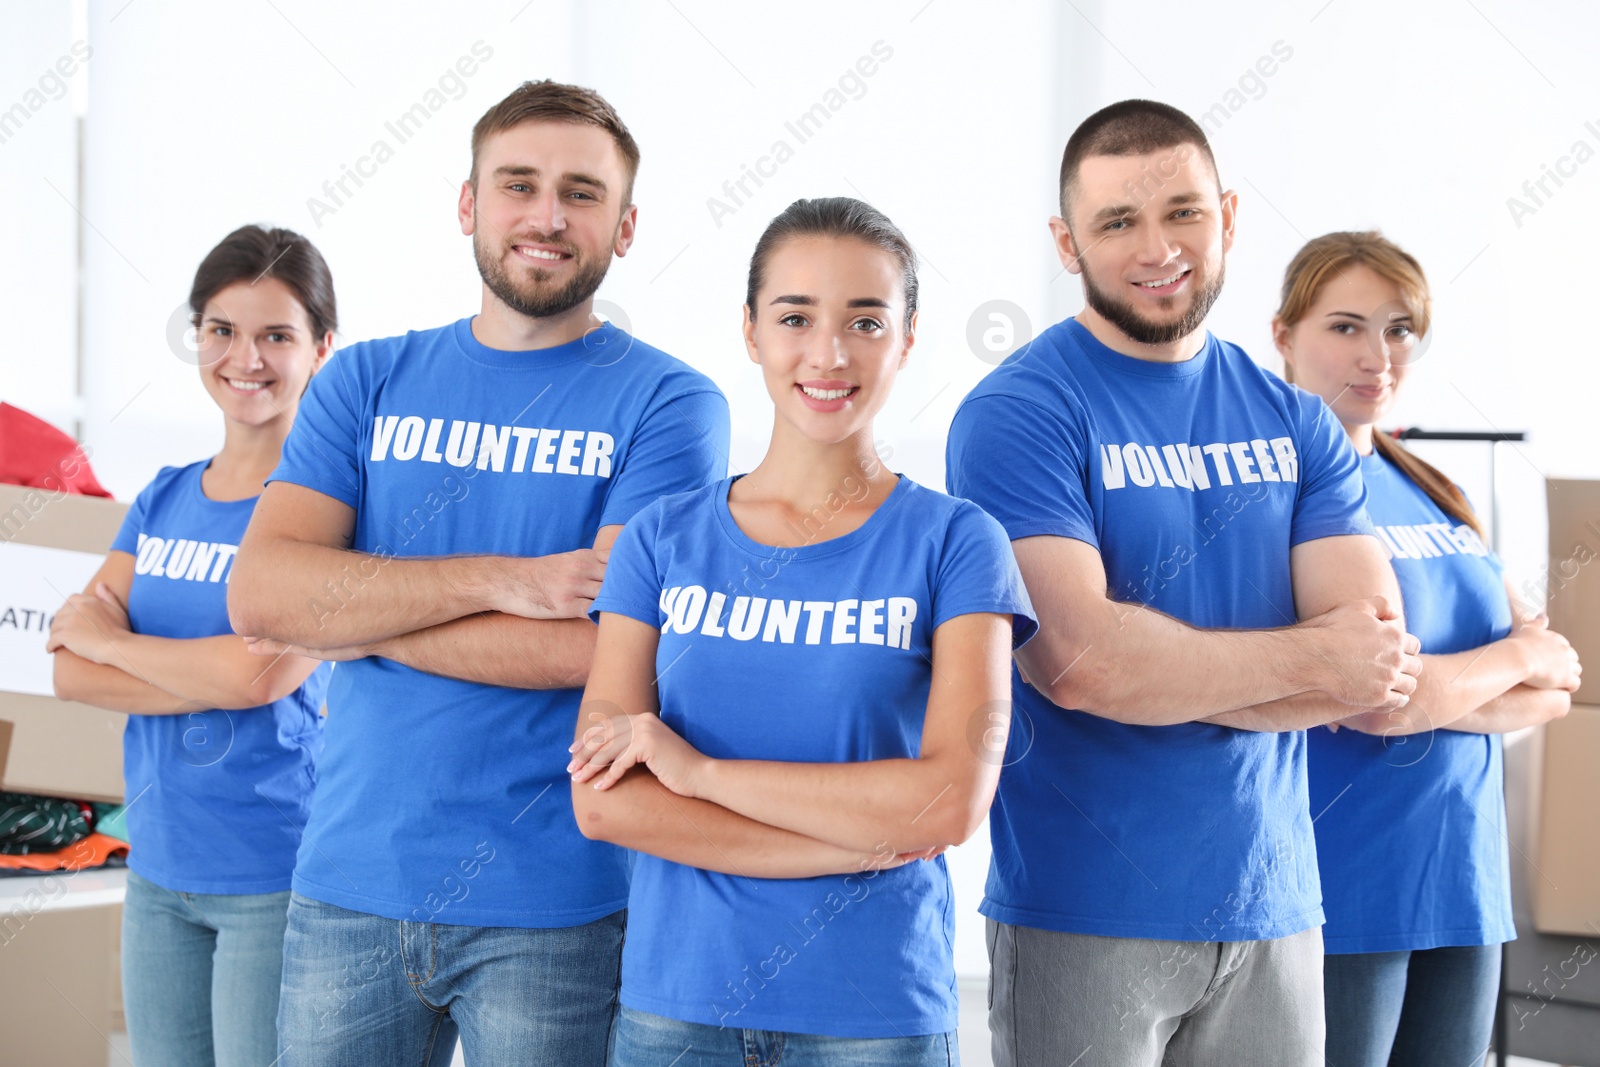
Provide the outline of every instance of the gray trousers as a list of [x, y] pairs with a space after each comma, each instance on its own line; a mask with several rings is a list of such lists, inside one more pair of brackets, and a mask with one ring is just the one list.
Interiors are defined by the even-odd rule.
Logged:
[[1014, 926], [987, 920], [990, 965], [989, 1012], [995, 1067], [1307, 1067], [1324, 1063], [1323, 953], [1320, 927], [1268, 941], [1196, 942], [1101, 937]]

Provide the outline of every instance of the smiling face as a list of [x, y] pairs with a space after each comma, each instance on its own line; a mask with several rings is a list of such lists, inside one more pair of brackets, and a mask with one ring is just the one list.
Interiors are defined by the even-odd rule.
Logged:
[[1364, 265], [1349, 265], [1323, 284], [1306, 314], [1292, 326], [1274, 323], [1274, 338], [1296, 385], [1324, 398], [1362, 453], [1370, 451], [1372, 427], [1390, 408], [1419, 338], [1413, 330], [1413, 320], [1399, 286]]
[[1198, 335], [1223, 283], [1225, 254], [1232, 246], [1236, 195], [1219, 191], [1217, 179], [1203, 153], [1190, 144], [1139, 155], [1090, 155], [1081, 161], [1069, 197], [1070, 222], [1054, 217], [1050, 225], [1065, 269], [1083, 276], [1086, 303], [1085, 326], [1116, 350], [1143, 358], [1186, 358], [1199, 349]]
[[906, 364], [913, 341], [915, 318], [907, 329], [903, 267], [893, 254], [857, 238], [793, 237], [775, 247], [767, 260], [755, 309], [745, 308], [744, 331], [750, 359], [760, 365], [779, 421], [818, 444], [836, 444], [870, 429], [873, 418], [886, 401], [899, 370]]
[[632, 242], [635, 209], [626, 202], [628, 182], [623, 160], [611, 136], [601, 128], [579, 123], [535, 121], [525, 123], [491, 136], [480, 149], [476, 179], [463, 184], [458, 211], [463, 234], [472, 235], [475, 259], [487, 290], [510, 310], [535, 319], [556, 316], [580, 306], [592, 297], [608, 270], [612, 256], [624, 256]]
[[280, 419], [291, 422], [312, 374], [331, 352], [332, 335], [315, 336], [307, 312], [291, 287], [269, 275], [254, 282], [238, 281], [216, 292], [203, 308], [198, 336], [201, 379], [207, 391], [228, 419], [249, 427], [262, 427]]

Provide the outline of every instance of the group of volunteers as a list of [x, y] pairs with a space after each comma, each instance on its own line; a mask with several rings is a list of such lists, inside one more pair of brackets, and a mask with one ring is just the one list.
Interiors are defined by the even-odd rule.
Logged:
[[1064, 267], [1083, 281], [1084, 311], [1042, 332], [972, 389], [948, 428], [947, 496], [886, 468], [872, 424], [916, 350], [919, 290], [913, 245], [883, 213], [853, 198], [799, 199], [770, 222], [751, 256], [742, 339], [774, 405], [769, 449], [751, 472], [728, 476], [729, 406], [710, 378], [592, 314], [596, 288], [636, 239], [638, 146], [612, 107], [590, 89], [526, 82], [480, 118], [456, 213], [484, 283], [479, 313], [444, 326], [334, 349], [337, 304], [327, 263], [300, 234], [246, 225], [205, 256], [189, 293], [204, 385], [225, 419], [217, 455], [160, 473], [136, 498], [99, 574], [54, 617], [58, 694], [129, 714], [124, 752], [131, 851], [121, 959], [132, 1056], [137, 1065], [448, 1065], [459, 1038], [468, 1065], [947, 1065], [959, 1062], [951, 884], [942, 853], [989, 821], [994, 852], [985, 897], [994, 1062], [1010, 1065], [1468, 1065], [1487, 1047], [1502, 942], [1513, 938], [1499, 734], [1564, 715], [1581, 669], [1568, 643], [1516, 600], [1465, 496], [1449, 479], [1377, 430], [1429, 328], [1429, 290], [1418, 261], [1375, 232], [1335, 232], [1308, 242], [1289, 265], [1272, 327], [1282, 378], [1206, 331], [1238, 217], [1201, 127], [1167, 104], [1126, 100], [1090, 115], [1067, 141], [1052, 236]]

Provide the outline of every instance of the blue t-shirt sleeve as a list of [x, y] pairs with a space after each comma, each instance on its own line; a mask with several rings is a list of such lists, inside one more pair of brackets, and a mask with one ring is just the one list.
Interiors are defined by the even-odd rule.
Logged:
[[713, 387], [669, 397], [646, 414], [634, 434], [625, 457], [608, 488], [600, 522], [601, 526], [624, 524], [647, 505], [663, 496], [695, 490], [727, 476], [730, 420], [727, 400]]
[[122, 551], [137, 556], [139, 543], [138, 538], [144, 527], [151, 499], [157, 483], [153, 482], [138, 494], [126, 513], [118, 532], [110, 546], [110, 550]]
[[629, 520], [611, 548], [601, 589], [591, 607], [589, 617], [598, 624], [601, 612], [617, 613], [659, 627], [663, 621], [661, 606], [661, 583], [655, 559], [656, 542], [661, 520], [660, 506], [648, 506]]
[[1299, 487], [1291, 528], [1291, 546], [1326, 537], [1357, 534], [1375, 534], [1366, 510], [1367, 495], [1360, 471], [1360, 459], [1345, 432], [1321, 399], [1301, 393], [1301, 455], [1299, 459]]
[[1086, 489], [1088, 448], [1085, 435], [1069, 418], [1019, 397], [996, 394], [968, 399], [957, 411], [946, 442], [947, 486], [950, 494], [976, 503], [999, 522], [1011, 540], [1042, 535], [1070, 537], [1100, 547]]
[[933, 599], [933, 629], [962, 614], [983, 613], [1011, 614], [1013, 622], [1013, 647], [1020, 647], [1037, 632], [1037, 622], [1004, 528], [992, 517], [971, 502], [962, 502], [951, 518], [938, 564]]
[[267, 481], [285, 481], [315, 490], [355, 508], [359, 507], [359, 455], [361, 403], [350, 377], [357, 359], [349, 350], [335, 357], [313, 378], [298, 407], [298, 411], [282, 451], [280, 462]]

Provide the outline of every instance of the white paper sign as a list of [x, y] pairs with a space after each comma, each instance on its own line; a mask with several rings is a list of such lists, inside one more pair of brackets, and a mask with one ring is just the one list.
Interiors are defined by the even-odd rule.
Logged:
[[105, 555], [26, 544], [0, 543], [0, 689], [26, 694], [53, 696], [53, 657], [44, 651], [51, 619], [70, 594], [83, 590], [104, 561]]

